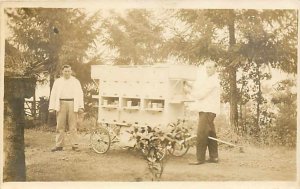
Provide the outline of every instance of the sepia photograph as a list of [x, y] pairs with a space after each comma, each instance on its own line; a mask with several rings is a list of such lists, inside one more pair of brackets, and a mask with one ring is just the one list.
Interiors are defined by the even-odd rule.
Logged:
[[[160, 186], [178, 188], [217, 187], [238, 188], [243, 186], [247, 188], [266, 183], [259, 187], [288, 188], [300, 188], [297, 160], [297, 137], [297, 124], [298, 38], [299, 12], [298, 7], [235, 7], [201, 6], [201, 0], [185, 5], [176, 1], [155, 1], [154, 5], [133, 1], [124, 2], [72, 4], [65, 1], [52, 3], [1, 3], [1, 116], [3, 145], [2, 150], [2, 187], [7, 188], [22, 188], [22, 184], [44, 183], [50, 188], [52, 183], [78, 183], [77, 188], [84, 188], [93, 183], [120, 188]], [[240, 183], [231, 185], [227, 183]]]

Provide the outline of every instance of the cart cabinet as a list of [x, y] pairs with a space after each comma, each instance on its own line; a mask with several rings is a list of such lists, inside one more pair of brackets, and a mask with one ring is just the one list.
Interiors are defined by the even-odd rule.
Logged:
[[143, 126], [164, 126], [170, 123], [175, 122], [184, 115], [184, 102], [186, 99], [183, 89], [184, 81], [192, 81], [196, 79], [197, 68], [195, 66], [183, 65], [136, 66], [121, 66], [99, 65], [93, 65], [91, 68], [91, 78], [97, 80], [99, 87], [99, 94], [92, 96], [98, 99], [98, 122], [102, 123], [126, 125], [137, 124]]

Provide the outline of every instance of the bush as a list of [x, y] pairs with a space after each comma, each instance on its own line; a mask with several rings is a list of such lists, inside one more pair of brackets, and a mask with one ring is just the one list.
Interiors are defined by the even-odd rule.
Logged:
[[274, 143], [285, 146], [294, 147], [296, 146], [297, 136], [296, 137], [297, 129], [297, 96], [296, 91], [292, 90], [296, 88], [296, 80], [290, 80], [286, 79], [278, 83], [275, 94], [272, 100], [278, 110], [278, 112], [274, 121], [274, 126], [270, 129], [274, 136]]
[[97, 105], [98, 107], [98, 100], [92, 97], [94, 95], [100, 94], [99, 93], [98, 88], [95, 83], [91, 83], [84, 86], [84, 98], [85, 116], [86, 118], [95, 117], [97, 114], [98, 110]]
[[295, 81], [286, 79], [278, 83], [277, 82], [277, 86], [272, 94], [272, 99], [267, 102], [263, 103], [261, 107], [261, 113], [259, 123], [259, 127], [254, 127], [256, 124], [256, 118], [253, 116], [254, 112], [250, 107], [247, 111], [248, 117], [246, 117], [245, 125], [245, 134], [250, 137], [253, 143], [257, 142], [264, 145], [273, 146], [277, 145], [282, 146], [295, 147], [297, 139], [296, 132], [297, 134], [297, 108], [296, 101], [297, 97], [296, 92], [292, 90], [295, 86]]

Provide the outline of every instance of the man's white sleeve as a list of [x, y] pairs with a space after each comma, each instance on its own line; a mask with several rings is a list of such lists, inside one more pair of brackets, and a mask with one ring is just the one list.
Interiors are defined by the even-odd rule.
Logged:
[[51, 92], [49, 102], [49, 111], [50, 109], [54, 110], [55, 108], [56, 99], [57, 93], [56, 95], [57, 91], [57, 80], [55, 81], [54, 82]]
[[204, 99], [211, 94], [212, 94], [213, 91], [217, 89], [219, 84], [218, 81], [213, 81], [215, 82], [210, 82], [205, 84], [202, 88], [197, 91], [193, 91], [195, 92], [191, 93], [191, 97], [194, 99], [196, 99], [200, 100]]
[[83, 91], [80, 83], [78, 79], [77, 81], [78, 89], [78, 107], [80, 108], [84, 108], [84, 99], [83, 101], [84, 98]]

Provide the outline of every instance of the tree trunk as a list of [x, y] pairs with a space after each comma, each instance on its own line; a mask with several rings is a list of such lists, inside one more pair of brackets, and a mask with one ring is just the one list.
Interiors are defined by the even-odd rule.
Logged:
[[258, 63], [257, 62], [256, 70], [257, 78], [258, 76], [257, 81], [258, 89], [256, 103], [257, 103], [256, 106], [256, 127], [257, 135], [260, 130], [260, 105], [262, 102], [261, 86], [261, 81], [260, 81], [261, 79], [259, 71], [260, 67]]
[[40, 120], [42, 125], [46, 125], [48, 120], [48, 112], [49, 100], [47, 100], [43, 97], [40, 97], [39, 116], [39, 120]]
[[24, 98], [29, 98], [33, 96], [35, 88], [36, 82], [35, 78], [15, 77], [11, 77], [5, 76], [4, 81], [4, 145], [4, 156], [3, 179], [5, 182], [10, 181], [26, 181], [26, 173], [24, 145], [24, 127], [25, 123], [24, 106]]
[[240, 89], [241, 94], [240, 96], [239, 111], [239, 134], [243, 135], [245, 130], [244, 125], [243, 105], [244, 101], [243, 103], [243, 96], [244, 92], [245, 82], [242, 82], [241, 91]]
[[247, 114], [246, 108], [246, 104], [243, 104], [241, 108], [242, 113], [242, 117], [238, 119], [241, 119], [242, 121], [241, 120], [242, 130], [242, 135], [243, 135], [247, 134], [247, 130], [246, 123], [247, 116], [246, 112]]
[[[237, 131], [238, 131], [238, 105], [237, 86], [237, 81], [236, 74], [237, 70], [236, 66], [231, 64], [229, 68], [230, 96], [230, 122], [231, 128], [232, 128]], [[229, 21], [228, 25], [229, 35], [229, 48], [233, 47], [236, 43], [235, 32], [235, 15], [234, 10], [229, 10]], [[229, 60], [230, 62], [230, 63], [234, 60]]]
[[24, 126], [25, 122], [24, 117], [24, 99], [20, 98], [11, 98], [5, 101], [4, 112], [4, 158], [3, 179], [5, 182], [10, 181], [26, 181], [26, 168], [25, 164], [24, 139]]
[[234, 70], [233, 69], [230, 73], [230, 122], [231, 128], [232, 128], [236, 131], [238, 131], [238, 105], [237, 101], [238, 101], [237, 93], [236, 76], [236, 71]]
[[240, 126], [239, 130], [239, 134], [242, 135], [243, 133], [244, 128], [243, 127], [243, 109], [242, 111], [243, 105], [241, 104], [239, 104], [239, 119], [240, 121], [239, 126]]

